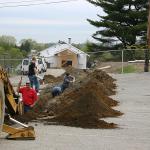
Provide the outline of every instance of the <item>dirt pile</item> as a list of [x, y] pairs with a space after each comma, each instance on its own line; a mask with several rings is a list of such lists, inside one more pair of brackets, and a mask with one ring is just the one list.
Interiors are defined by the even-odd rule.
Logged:
[[[91, 73], [83, 72], [82, 76], [82, 80], [78, 80], [73, 86], [65, 91], [60, 96], [53, 98], [52, 97], [49, 91], [43, 91], [37, 104], [34, 109], [30, 112], [24, 115], [24, 119], [28, 119], [28, 120], [32, 119], [44, 122], [47, 124], [57, 124], [86, 128], [113, 128], [117, 126], [113, 123], [108, 123], [102, 120], [100, 120], [100, 118], [111, 117], [122, 115], [122, 113], [111, 108], [113, 106], [117, 106], [118, 102], [110, 98], [109, 95], [115, 94], [115, 90], [116, 86], [114, 82], [115, 80], [110, 76], [104, 72], [99, 70], [95, 70], [95, 71]], [[83, 77], [84, 75], [84, 79], [83, 81]], [[85, 76], [86, 73], [86, 78]], [[31, 119], [30, 117], [31, 114]]]
[[51, 116], [51, 112], [53, 112], [55, 117], [52, 119], [45, 119], [45, 121], [50, 122], [54, 122], [60, 124], [72, 126], [74, 126], [86, 128], [111, 128], [115, 127], [115, 124], [111, 123], [107, 123], [101, 120], [99, 120], [100, 118], [109, 117], [113, 117], [121, 115], [122, 113], [118, 111], [112, 109], [111, 106], [113, 106], [117, 105], [117, 101], [113, 100], [107, 96], [107, 90], [103, 89], [103, 85], [99, 83], [98, 84], [96, 78], [95, 80], [93, 79], [92, 81], [90, 80], [79, 88], [68, 92], [61, 96], [56, 98], [57, 103], [51, 104], [48, 108], [47, 112], [50, 112], [49, 116], [50, 114]]
[[66, 72], [60, 76], [59, 77], [55, 77], [51, 75], [45, 75], [44, 78], [45, 83], [51, 83], [49, 84], [54, 83], [58, 83], [63, 81], [64, 76], [66, 73], [67, 72], [74, 76], [77, 80], [79, 80], [87, 76], [87, 75], [89, 71], [80, 69], [76, 69], [71, 67], [67, 67], [65, 68], [64, 68]]
[[86, 76], [90, 71], [90, 70], [76, 69], [72, 67], [67, 67], [66, 66], [65, 71], [69, 73], [75, 77], [77, 78], [75, 79], [79, 79], [78, 80], [83, 77], [87, 77]]
[[61, 82], [63, 79], [62, 75], [61, 77], [55, 77], [51, 75], [45, 75], [44, 77], [44, 81], [45, 83], [49, 83], [49, 84]]
[[93, 72], [89, 74], [87, 78], [90, 78], [91, 80], [94, 79], [98, 80], [98, 82], [103, 84], [103, 90], [104, 88], [106, 92], [107, 90], [107, 95], [111, 95], [115, 94], [116, 86], [117, 85], [113, 82], [117, 80], [114, 79], [105, 72], [100, 70], [96, 70], [94, 71]]

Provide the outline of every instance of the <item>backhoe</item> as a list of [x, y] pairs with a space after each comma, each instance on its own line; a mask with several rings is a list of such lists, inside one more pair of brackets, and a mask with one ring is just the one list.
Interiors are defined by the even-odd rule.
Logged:
[[[11, 84], [9, 79], [8, 76], [7, 72], [1, 67], [0, 68], [0, 135], [2, 131], [9, 134], [5, 137], [8, 139], [28, 140], [29, 139], [34, 140], [35, 138], [35, 132], [33, 127], [32, 126], [28, 126], [12, 118], [12, 116], [16, 115], [18, 113], [19, 109], [19, 99], [14, 90], [12, 85]], [[5, 124], [4, 121], [6, 119], [11, 122], [12, 125]]]

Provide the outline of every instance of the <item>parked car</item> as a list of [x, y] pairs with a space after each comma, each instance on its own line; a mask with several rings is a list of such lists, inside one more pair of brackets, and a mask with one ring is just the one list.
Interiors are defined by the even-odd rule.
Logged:
[[39, 58], [38, 60], [38, 64], [40, 67], [41, 68], [41, 72], [46, 72], [47, 70], [47, 65], [44, 58]]
[[28, 74], [28, 70], [30, 62], [30, 59], [28, 58], [26, 58], [22, 60], [21, 69], [22, 74], [24, 75]]

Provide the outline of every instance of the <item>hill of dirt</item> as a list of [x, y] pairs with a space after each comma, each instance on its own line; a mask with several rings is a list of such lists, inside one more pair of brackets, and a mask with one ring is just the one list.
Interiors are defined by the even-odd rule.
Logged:
[[[27, 121], [34, 120], [48, 124], [64, 125], [71, 126], [86, 128], [114, 128], [118, 126], [113, 123], [108, 123], [100, 119], [107, 117], [114, 117], [122, 115], [122, 113], [116, 110], [112, 109], [112, 106], [115, 106], [119, 103], [108, 96], [115, 94], [116, 87], [115, 80], [110, 76], [104, 72], [99, 70], [91, 71], [76, 70], [72, 68], [67, 68], [67, 72], [76, 77], [76, 82], [67, 89], [59, 96], [52, 98], [50, 91], [50, 88], [46, 88], [42, 91], [38, 101], [36, 105], [33, 110], [22, 116], [16, 116], [19, 120], [27, 122]], [[63, 76], [56, 79], [50, 76], [52, 84], [53, 83], [57, 82], [64, 77]], [[47, 79], [48, 81], [48, 76]]]

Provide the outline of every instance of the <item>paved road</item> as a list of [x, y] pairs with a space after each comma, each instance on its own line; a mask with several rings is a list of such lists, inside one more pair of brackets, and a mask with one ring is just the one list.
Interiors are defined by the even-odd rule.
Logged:
[[60, 150], [150, 150], [150, 90], [150, 73], [143, 73], [139, 74], [135, 74], [113, 75], [113, 77], [117, 79], [118, 88], [118, 92], [113, 98], [120, 101], [120, 105], [114, 109], [121, 110], [124, 114], [123, 116], [116, 118], [109, 118], [104, 120], [116, 123], [121, 127], [117, 129], [88, 129], [76, 128], [60, 126], [45, 126], [39, 123], [35, 128], [37, 136], [36, 141], [9, 141], [4, 139], [2, 133], [0, 140], [0, 150]]
[[[44, 73], [37, 75], [41, 78], [45, 77], [43, 76], [46, 75], [52, 75], [56, 77], [60, 76], [66, 71], [63, 69], [46, 69], [48, 70]], [[13, 86], [17, 86], [21, 78], [21, 75], [17, 75], [19, 76], [14, 76], [10, 78], [11, 83]], [[22, 78], [22, 85], [25, 85], [26, 81], [29, 80], [27, 75], [23, 75]]]

